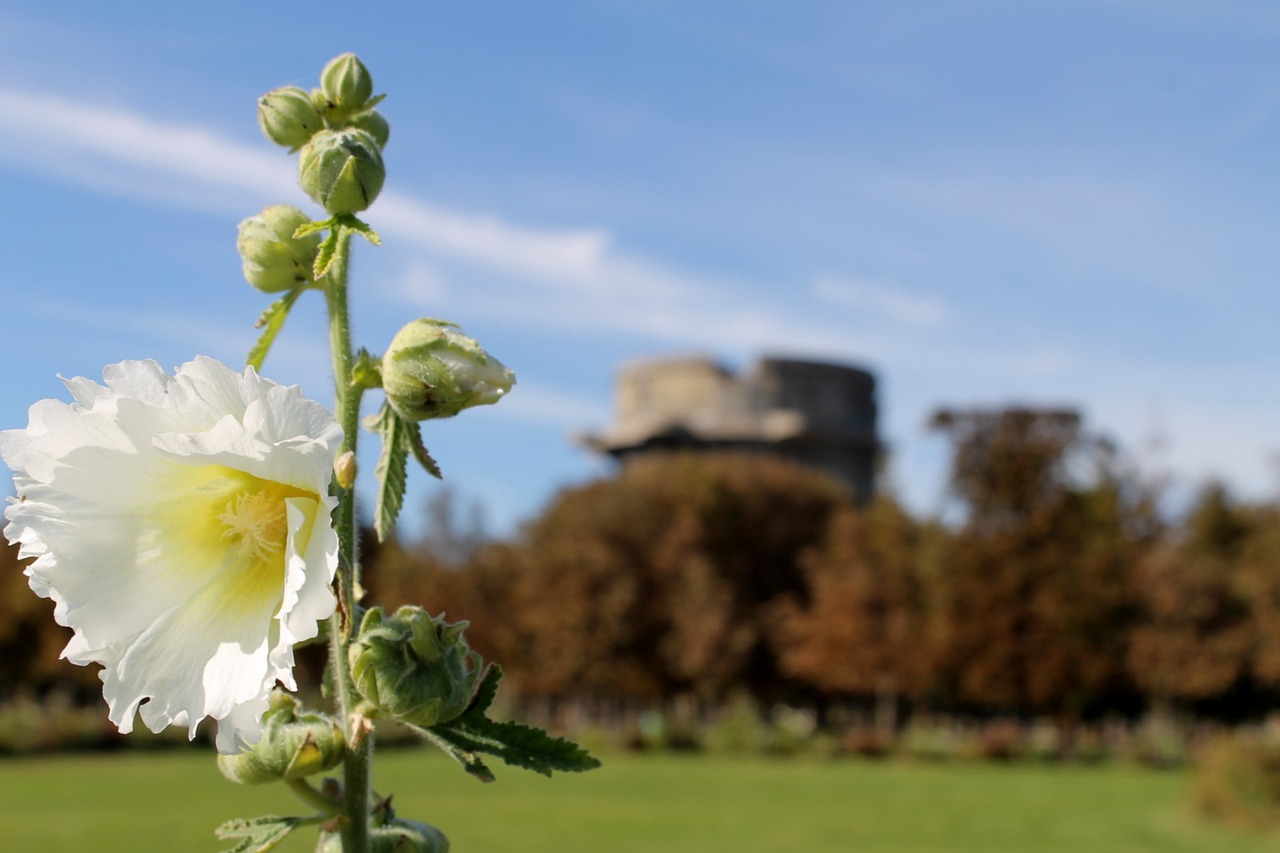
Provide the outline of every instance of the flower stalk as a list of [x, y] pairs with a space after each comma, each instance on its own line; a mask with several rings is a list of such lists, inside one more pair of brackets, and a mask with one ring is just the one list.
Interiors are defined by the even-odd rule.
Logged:
[[[13, 469], [17, 498], [5, 510], [4, 536], [19, 547], [34, 593], [55, 600], [55, 619], [75, 632], [63, 655], [76, 664], [101, 664], [109, 718], [126, 734], [139, 716], [151, 730], [215, 720], [220, 771], [237, 784], [282, 783], [318, 813], [307, 817], [270, 815], [225, 822], [214, 831], [236, 851], [269, 850], [298, 827], [320, 826], [320, 850], [348, 853], [395, 849], [448, 853], [448, 838], [433, 826], [395, 816], [388, 796], [375, 804], [372, 791], [373, 718], [397, 719], [452, 756], [475, 778], [493, 780], [478, 752], [542, 773], [581, 772], [599, 764], [578, 746], [527, 726], [488, 717], [502, 671], [483, 662], [462, 637], [467, 624], [411, 606], [363, 611], [356, 486], [362, 398], [367, 389], [384, 392], [381, 411], [364, 425], [380, 437], [374, 529], [381, 540], [390, 535], [404, 501], [408, 459], [438, 478], [441, 471], [423, 443], [420, 422], [499, 402], [516, 382], [512, 372], [449, 321], [424, 319], [406, 325], [381, 357], [352, 347], [348, 278], [352, 234], [379, 245], [378, 234], [354, 215], [374, 202], [385, 176], [380, 152], [389, 131], [367, 70], [354, 54], [343, 54], [326, 66], [320, 90], [283, 87], [262, 97], [259, 118], [267, 137], [300, 156], [300, 184], [329, 217], [315, 220], [298, 208], [277, 204], [241, 222], [236, 243], [248, 283], [277, 297], [257, 321], [261, 332], [241, 372], [201, 356], [168, 374], [153, 361], [108, 365], [102, 386], [83, 377], [65, 381], [74, 402], [42, 401], [31, 408], [27, 429], [0, 431], [0, 458]], [[318, 289], [325, 295], [335, 389], [334, 413], [258, 373], [295, 302]], [[328, 618], [332, 712], [304, 710], [293, 671], [295, 647], [316, 637]], [[342, 780], [307, 781], [342, 766]]]
[[[360, 579], [357, 518], [354, 489], [342, 489], [333, 519], [339, 540], [339, 566], [337, 574], [338, 607], [332, 618], [330, 637], [338, 712], [347, 736], [349, 747], [343, 766], [344, 776], [341, 832], [344, 850], [350, 853], [366, 853], [370, 849], [369, 814], [371, 795], [371, 767], [374, 743], [374, 735], [363, 730], [355, 710], [360, 700], [348, 667], [344, 665], [354, 638]], [[325, 277], [325, 290], [329, 319], [329, 334], [335, 384], [335, 417], [345, 433], [340, 452], [355, 454], [358, 448], [360, 405], [364, 388], [353, 380], [353, 364], [347, 279], [349, 264], [350, 234], [340, 231], [334, 256]]]

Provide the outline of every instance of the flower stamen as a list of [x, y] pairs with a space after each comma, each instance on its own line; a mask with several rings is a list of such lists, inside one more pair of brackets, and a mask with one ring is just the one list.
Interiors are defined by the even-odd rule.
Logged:
[[283, 548], [287, 529], [287, 522], [284, 501], [273, 497], [265, 491], [242, 493], [226, 505], [228, 509], [217, 517], [227, 527], [221, 538], [240, 538], [241, 555], [251, 555], [261, 561], [269, 561]]

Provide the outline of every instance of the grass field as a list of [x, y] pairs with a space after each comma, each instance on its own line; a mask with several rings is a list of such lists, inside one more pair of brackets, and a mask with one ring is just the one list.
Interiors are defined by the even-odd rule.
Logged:
[[[549, 779], [502, 767], [497, 784], [483, 785], [465, 776], [440, 755], [414, 751], [386, 751], [378, 755], [376, 777], [404, 816], [428, 818], [449, 833], [455, 853], [602, 853], [663, 850], [667, 853], [914, 851], [1052, 853], [1056, 851], [1202, 851], [1220, 853], [1275, 850], [1278, 839], [1239, 833], [1197, 821], [1184, 810], [1186, 775], [1121, 767], [1106, 768], [787, 761], [661, 756], [606, 756], [606, 767], [590, 774]], [[211, 827], [225, 819], [268, 813], [299, 814], [304, 811], [281, 786], [250, 789], [224, 782], [207, 752], [169, 752], [0, 760], [0, 850], [51, 853], [63, 851], [218, 851]], [[302, 852], [314, 848], [314, 830], [307, 829], [277, 849]]]

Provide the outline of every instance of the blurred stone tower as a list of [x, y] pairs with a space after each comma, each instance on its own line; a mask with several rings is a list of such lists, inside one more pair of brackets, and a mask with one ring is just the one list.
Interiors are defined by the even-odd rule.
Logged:
[[774, 453], [828, 472], [846, 483], [860, 502], [872, 498], [879, 450], [874, 375], [850, 366], [772, 357], [762, 358], [741, 376], [706, 357], [682, 357], [635, 362], [620, 369], [615, 389], [615, 423], [602, 433], [584, 436], [585, 445], [623, 461], [636, 455], [678, 449], [733, 449]]

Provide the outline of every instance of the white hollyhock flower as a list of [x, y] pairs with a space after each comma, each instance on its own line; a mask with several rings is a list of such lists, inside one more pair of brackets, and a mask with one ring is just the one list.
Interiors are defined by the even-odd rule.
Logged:
[[64, 380], [75, 402], [44, 400], [31, 407], [27, 429], [0, 432], [0, 454], [13, 471], [18, 496], [5, 510], [7, 539], [20, 544], [20, 556], [36, 558], [26, 571], [32, 590], [55, 601], [55, 620], [75, 631], [62, 656], [76, 664], [99, 663], [110, 718], [124, 734], [132, 730], [136, 713], [153, 732], [174, 724], [194, 728], [205, 716], [218, 720], [217, 749], [228, 754], [258, 740], [271, 689], [278, 680], [293, 690], [293, 645], [313, 637], [336, 605], [329, 585], [337, 567], [338, 543], [329, 518], [336, 501], [328, 495], [334, 456], [341, 442], [341, 429], [324, 407], [247, 369], [241, 375], [212, 358], [197, 358], [169, 376], [154, 361], [127, 361], [104, 369], [105, 386], [83, 378]]

